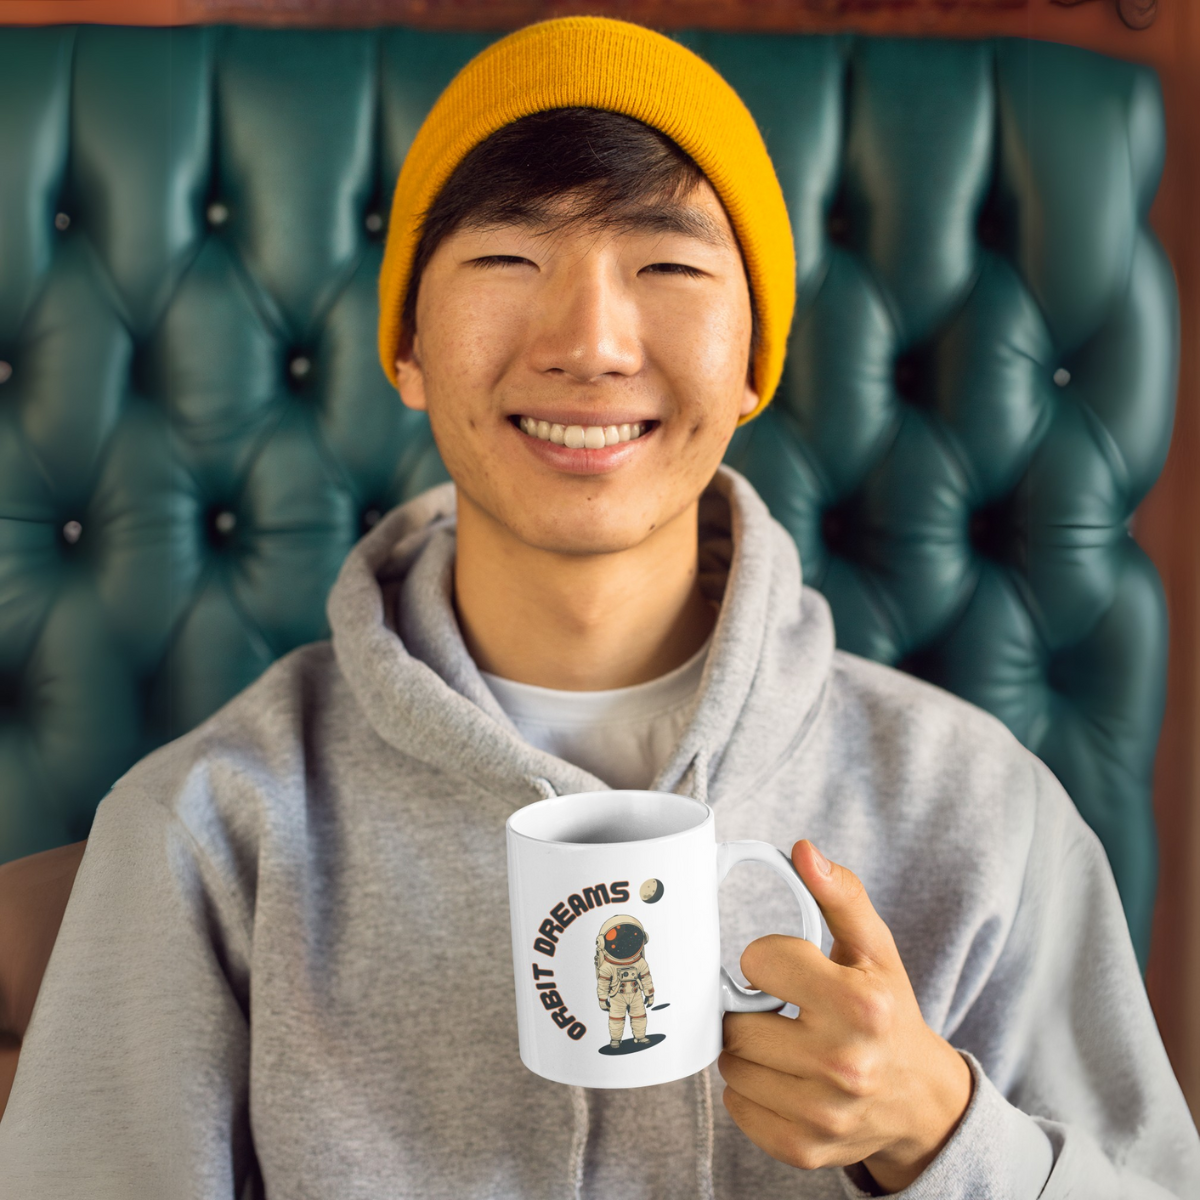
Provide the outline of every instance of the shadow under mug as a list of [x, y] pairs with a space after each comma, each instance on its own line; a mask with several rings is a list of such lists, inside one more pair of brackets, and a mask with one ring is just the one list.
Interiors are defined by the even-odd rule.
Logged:
[[743, 989], [721, 965], [718, 885], [735, 863], [750, 861], [766, 864], [783, 878], [799, 904], [802, 938], [821, 946], [821, 912], [783, 850], [762, 841], [716, 842], [714, 816], [708, 804], [671, 793], [614, 790], [554, 797], [516, 810], [506, 822], [509, 894], [520, 1055], [527, 1068], [558, 1083], [605, 1088], [646, 1086], [681, 1079], [711, 1065], [723, 1048], [723, 1013], [777, 1011], [785, 1002], [764, 992]]

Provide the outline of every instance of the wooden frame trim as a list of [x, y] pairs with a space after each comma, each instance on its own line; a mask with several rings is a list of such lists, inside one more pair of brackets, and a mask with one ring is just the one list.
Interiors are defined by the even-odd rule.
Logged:
[[606, 15], [631, 20], [663, 30], [693, 27], [727, 30], [791, 33], [855, 30], [868, 33], [985, 36], [1008, 33], [1018, 36], [1047, 36], [1054, 40], [1070, 40], [1068, 29], [1054, 14], [1082, 5], [1106, 9], [1127, 30], [1149, 29], [1159, 11], [1159, 0], [0, 0], [0, 24], [104, 23], [108, 24], [173, 25], [220, 23], [299, 27], [353, 27], [399, 25], [430, 29], [507, 30], [544, 18], [574, 14]]

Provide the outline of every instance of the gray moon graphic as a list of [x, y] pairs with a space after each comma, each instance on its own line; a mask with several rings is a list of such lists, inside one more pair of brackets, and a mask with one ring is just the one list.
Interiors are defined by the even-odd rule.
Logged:
[[662, 896], [664, 891], [664, 887], [661, 880], [652, 878], [645, 881], [640, 887], [639, 892], [641, 899], [647, 903], [656, 903]]

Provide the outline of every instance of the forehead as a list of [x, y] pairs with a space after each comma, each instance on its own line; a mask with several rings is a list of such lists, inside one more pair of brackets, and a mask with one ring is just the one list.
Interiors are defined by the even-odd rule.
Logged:
[[532, 203], [526, 208], [505, 218], [463, 223], [464, 230], [482, 231], [516, 226], [533, 234], [550, 235], [565, 229], [603, 230], [608, 232], [648, 235], [681, 234], [718, 249], [737, 250], [737, 244], [723, 206], [709, 183], [702, 181], [684, 197], [670, 200], [643, 200], [612, 204], [596, 215], [594, 198], [581, 194], [567, 194]]

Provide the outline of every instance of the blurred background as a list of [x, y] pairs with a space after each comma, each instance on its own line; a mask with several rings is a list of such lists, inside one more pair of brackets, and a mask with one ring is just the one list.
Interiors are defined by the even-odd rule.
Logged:
[[[467, 41], [420, 43], [438, 47], [444, 64], [422, 76], [419, 61], [405, 68], [429, 91], [410, 113], [391, 117], [415, 126], [456, 61], [502, 32], [541, 18], [580, 12], [631, 19], [681, 36], [701, 49], [704, 31], [784, 37], [841, 34], [880, 38], [1021, 38], [1078, 47], [1150, 68], [1161, 84], [1166, 158], [1149, 219], [1174, 272], [1180, 317], [1174, 426], [1162, 473], [1132, 515], [1132, 534], [1160, 576], [1169, 628], [1162, 726], [1154, 749], [1160, 700], [1148, 693], [1144, 724], [1151, 729], [1153, 838], [1157, 843], [1157, 888], [1148, 893], [1146, 983], [1165, 1043], [1195, 1115], [1200, 1109], [1200, 740], [1195, 736], [1200, 720], [1200, 477], [1198, 391], [1200, 384], [1200, 26], [1200, 7], [1191, 0], [828, 0], [594, 0], [588, 4], [501, 0], [0, 0], [0, 26], [36, 29], [62, 25], [163, 26], [233, 26], [250, 29], [409, 29], [467, 35]], [[252, 678], [284, 646], [323, 635], [319, 626], [284, 613], [277, 618], [289, 634], [273, 646], [236, 649], [219, 617], [194, 624], [191, 655], [204, 656], [206, 646], [239, 659], [241, 675], [225, 677], [209, 697], [197, 702], [155, 692], [138, 702], [172, 710], [172, 721], [150, 734], [151, 744], [203, 718], [221, 696]], [[369, 527], [385, 506], [439, 478], [439, 465], [420, 429], [396, 426], [396, 445], [404, 460], [404, 484], [363, 482], [374, 468], [362, 467], [353, 490], [358, 510], [346, 528]], [[10, 822], [7, 858], [85, 836], [79, 815], [25, 834], [15, 824], [27, 782], [14, 757], [0, 757], [0, 831]], [[0, 78], [0, 176], [0, 192], [18, 193], [11, 174], [37, 159], [17, 154], [15, 95]], [[365, 185], [366, 231], [377, 244], [384, 231], [386, 189], [397, 163], [384, 158], [380, 179]], [[200, 517], [214, 546], [238, 535], [236, 505], [215, 499]], [[0, 618], [9, 630], [25, 627], [13, 616], [28, 595], [15, 574], [0, 569]], [[18, 257], [36, 253], [13, 240], [23, 235], [16, 220], [0, 232], [0, 292]], [[294, 345], [283, 350], [290, 387], [303, 389], [317, 360], [315, 351]], [[0, 385], [21, 365], [3, 341], [19, 342], [25, 317], [6, 312], [12, 327], [0, 330]], [[923, 659], [877, 649], [869, 640], [851, 646], [953, 686]], [[367, 307], [341, 316], [373, 338], [369, 256], [359, 290]], [[768, 452], [759, 444], [737, 443], [732, 460], [754, 477]], [[826, 543], [834, 545], [848, 516], [840, 510], [816, 523]], [[225, 199], [203, 198], [210, 229], [230, 220]], [[91, 780], [81, 785], [85, 818], [104, 793]], [[809, 580], [839, 586], [828, 568], [805, 559]], [[82, 545], [82, 523], [67, 520], [60, 535], [69, 546]], [[326, 557], [335, 565], [354, 536], [336, 534]], [[1128, 152], [1134, 163], [1145, 150], [1134, 125]], [[804, 513], [787, 522], [804, 550]], [[39, 519], [0, 509], [0, 525]], [[1062, 114], [1026, 112], [1031, 127]], [[0, 551], [12, 553], [20, 538], [9, 530]], [[129, 763], [113, 759], [105, 787]], [[66, 233], [72, 217], [58, 211], [59, 233]], [[847, 215], [833, 210], [829, 235]], [[70, 744], [60, 744], [53, 754], [71, 757]], [[77, 336], [89, 337], [85, 310]], [[1166, 336], [1164, 355], [1174, 355], [1174, 339]], [[803, 404], [798, 402], [795, 427], [803, 426]], [[288, 285], [281, 275], [276, 292], [286, 296]], [[305, 599], [319, 613], [319, 594]], [[16, 711], [20, 698], [0, 697]], [[920, 376], [919, 360], [904, 367]], [[317, 571], [317, 591], [329, 582]], [[255, 568], [272, 569], [268, 555]], [[1087, 114], [1071, 116], [1086, 128]], [[155, 364], [140, 364], [151, 378]]]

